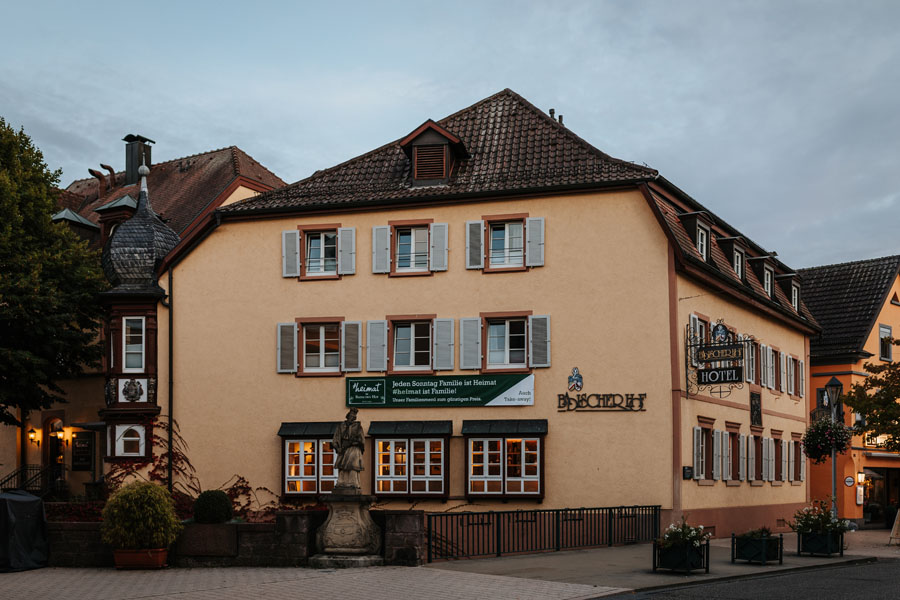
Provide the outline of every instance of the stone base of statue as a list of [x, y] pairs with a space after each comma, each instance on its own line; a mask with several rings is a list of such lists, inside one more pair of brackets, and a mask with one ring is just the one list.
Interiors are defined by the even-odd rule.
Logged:
[[326, 521], [318, 530], [316, 534], [318, 554], [310, 558], [310, 566], [316, 568], [341, 568], [361, 566], [373, 566], [383, 564], [383, 560], [380, 555], [381, 545], [381, 530], [373, 521], [369, 513], [369, 508], [375, 500], [374, 496], [361, 495], [358, 488], [343, 489], [336, 487], [334, 491], [322, 501], [329, 507], [329, 514]]

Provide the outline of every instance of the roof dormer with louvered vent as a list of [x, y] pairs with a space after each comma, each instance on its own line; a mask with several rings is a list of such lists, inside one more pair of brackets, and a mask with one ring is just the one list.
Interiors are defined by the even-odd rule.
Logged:
[[411, 164], [410, 174], [412, 185], [437, 185], [445, 183], [451, 178], [460, 160], [468, 158], [468, 154], [462, 141], [456, 136], [429, 119], [400, 142], [400, 146], [409, 159]]

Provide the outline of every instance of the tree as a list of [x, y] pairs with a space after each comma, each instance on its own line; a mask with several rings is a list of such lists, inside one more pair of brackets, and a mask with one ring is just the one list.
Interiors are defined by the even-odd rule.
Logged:
[[57, 211], [56, 198], [60, 171], [49, 171], [40, 151], [22, 129], [17, 132], [0, 117], [0, 424], [21, 425], [17, 414], [48, 408], [55, 402], [65, 402], [59, 381], [77, 376], [86, 368], [97, 366], [101, 350], [97, 343], [101, 309], [96, 295], [107, 287], [100, 265], [100, 251], [93, 250], [65, 224], [51, 222], [51, 216]]
[[[893, 362], [878, 364], [868, 362], [863, 365], [869, 375], [862, 384], [854, 384], [845, 398], [845, 403], [862, 416], [865, 422], [864, 430], [876, 436], [886, 436], [885, 448], [890, 451], [900, 451], [900, 390], [900, 362]], [[900, 346], [900, 340], [890, 340], [893, 345]]]

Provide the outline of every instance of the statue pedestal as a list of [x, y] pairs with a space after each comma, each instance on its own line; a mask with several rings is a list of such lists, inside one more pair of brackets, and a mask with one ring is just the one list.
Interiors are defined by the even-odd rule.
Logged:
[[317, 548], [320, 554], [311, 557], [309, 564], [315, 568], [341, 568], [363, 566], [373, 566], [383, 564], [383, 560], [379, 553], [381, 549], [381, 529], [373, 522], [368, 509], [375, 500], [373, 496], [341, 493], [340, 489], [322, 500], [330, 508], [327, 520], [318, 530], [316, 536]]

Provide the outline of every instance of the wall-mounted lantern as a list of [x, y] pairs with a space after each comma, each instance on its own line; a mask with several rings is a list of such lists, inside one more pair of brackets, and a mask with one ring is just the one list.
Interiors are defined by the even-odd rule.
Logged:
[[28, 436], [29, 442], [39, 447], [40, 445], [40, 440], [37, 439], [37, 433], [34, 428], [30, 428], [27, 434]]

